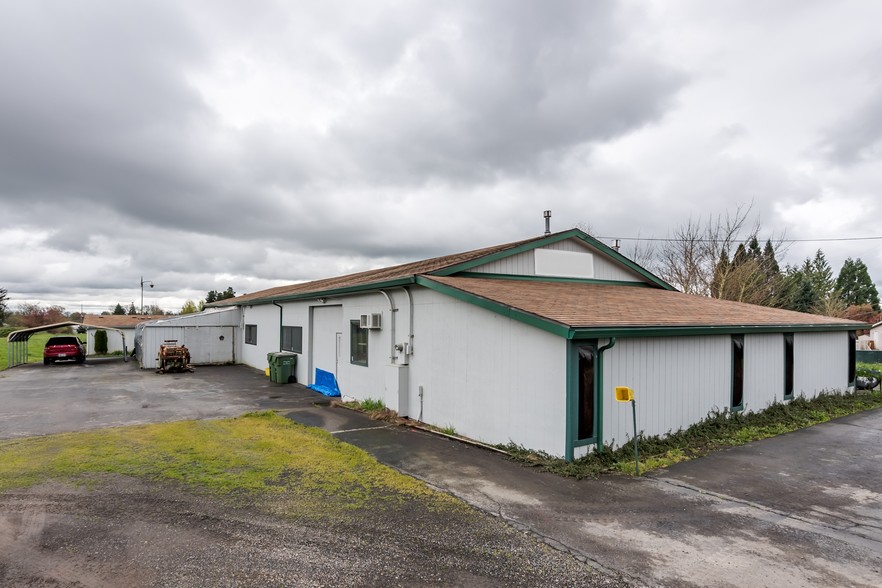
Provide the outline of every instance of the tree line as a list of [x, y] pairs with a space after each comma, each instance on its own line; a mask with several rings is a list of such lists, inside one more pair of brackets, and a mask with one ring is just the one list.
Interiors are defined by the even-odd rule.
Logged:
[[[7, 289], [0, 287], [0, 327], [5, 325], [17, 328], [29, 328], [68, 321], [81, 322], [85, 315], [80, 312], [72, 312], [68, 313], [64, 307], [56, 305], [45, 306], [33, 303], [20, 303], [15, 310], [10, 312], [7, 305], [8, 298]], [[154, 304], [144, 307], [144, 314], [154, 316], [196, 313], [204, 309], [205, 304], [233, 298], [236, 294], [231, 286], [222, 291], [211, 290], [207, 294], [205, 300], [201, 300], [198, 304], [188, 299], [177, 313], [166, 311], [159, 306]], [[133, 301], [126, 307], [119, 303], [100, 313], [102, 315], [140, 315]]]
[[799, 264], [780, 267], [778, 260], [784, 251], [786, 242], [783, 236], [767, 237], [761, 246], [759, 221], [748, 224], [749, 207], [738, 206], [734, 212], [686, 222], [675, 230], [671, 239], [664, 241], [658, 249], [638, 243], [631, 252], [631, 257], [685, 293], [823, 315], [872, 322], [880, 321], [880, 301], [878, 292], [865, 263], [859, 258], [847, 258], [836, 277], [821, 248]]

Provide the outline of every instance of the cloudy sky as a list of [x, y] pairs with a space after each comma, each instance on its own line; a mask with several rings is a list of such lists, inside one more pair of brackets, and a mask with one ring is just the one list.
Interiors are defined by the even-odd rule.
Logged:
[[[584, 226], [600, 237], [664, 237], [689, 219], [720, 214], [750, 202], [766, 233], [797, 239], [833, 239], [882, 235], [882, 34], [882, 1], [539, 1], [506, 0], [412, 1], [233, 2], [161, 0], [2, 0], [0, 11], [0, 285], [8, 289], [11, 307], [26, 301], [98, 312], [119, 302], [140, 304], [140, 279], [153, 281], [144, 302], [177, 311], [183, 302], [231, 286], [240, 293], [541, 235], [545, 208], [553, 211], [552, 230]], [[882, 285], [882, 240], [793, 243], [784, 262], [797, 263], [821, 246], [837, 273], [846, 256], [861, 257]]]

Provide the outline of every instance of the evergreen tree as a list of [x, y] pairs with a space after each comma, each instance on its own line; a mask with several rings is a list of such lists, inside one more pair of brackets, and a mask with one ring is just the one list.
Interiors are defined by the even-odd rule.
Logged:
[[770, 239], [766, 243], [763, 250], [762, 255], [763, 264], [768, 276], [779, 276], [781, 272], [779, 265], [776, 259], [775, 251]]
[[129, 306], [127, 314], [130, 315], [134, 315], [138, 314], [138, 311], [135, 306], [133, 302]]
[[790, 309], [800, 312], [810, 313], [815, 311], [822, 299], [815, 287], [814, 283], [811, 278], [802, 273], [798, 273], [796, 277], [795, 286], [791, 300]]
[[121, 306], [118, 302], [112, 313], [114, 315], [124, 315], [126, 314], [126, 310]]
[[827, 261], [823, 251], [819, 249], [812, 260], [807, 258], [804, 267], [808, 267], [807, 277], [810, 279], [815, 290], [821, 299], [825, 299], [833, 293], [835, 284], [832, 269]]
[[867, 267], [860, 259], [854, 260], [848, 258], [844, 263], [835, 284], [836, 291], [843, 302], [848, 306], [853, 306], [867, 304], [871, 305], [874, 310], [879, 311], [880, 305], [878, 290], [869, 275]]

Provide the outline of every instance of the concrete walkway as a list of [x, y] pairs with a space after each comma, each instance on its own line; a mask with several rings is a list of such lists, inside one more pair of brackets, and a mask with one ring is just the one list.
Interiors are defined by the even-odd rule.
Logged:
[[724, 451], [639, 478], [610, 475], [594, 480], [577, 481], [525, 468], [496, 453], [409, 428], [386, 425], [350, 411], [312, 406], [287, 413], [292, 420], [328, 430], [342, 440], [363, 448], [386, 464], [454, 494], [482, 510], [492, 513], [599, 568], [618, 572], [641, 584], [653, 586], [882, 586], [882, 409], [842, 419], [791, 434]]

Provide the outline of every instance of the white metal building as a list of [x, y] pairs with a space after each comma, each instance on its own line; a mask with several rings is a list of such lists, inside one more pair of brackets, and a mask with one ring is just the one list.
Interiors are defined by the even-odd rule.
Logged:
[[175, 341], [177, 345], [185, 345], [190, 351], [192, 365], [215, 365], [239, 363], [241, 340], [239, 332], [241, 310], [235, 307], [209, 309], [204, 312], [170, 317], [139, 324], [135, 336], [136, 355], [142, 369], [154, 369], [159, 367], [159, 348], [165, 341]]
[[631, 436], [630, 411], [614, 402], [614, 386], [628, 386], [636, 390], [639, 428], [645, 435], [666, 434], [701, 420], [712, 410], [761, 410], [773, 402], [827, 390], [845, 390], [854, 382], [854, 334], [864, 323], [686, 295], [582, 231], [572, 230], [528, 240], [377, 270], [267, 290], [223, 301], [242, 308], [241, 351], [236, 360], [263, 370], [268, 352], [282, 349], [302, 354], [295, 370], [298, 382], [313, 383], [317, 367], [335, 374], [344, 396], [379, 399], [401, 414], [490, 443], [514, 443], [573, 459], [602, 442], [620, 445]]

